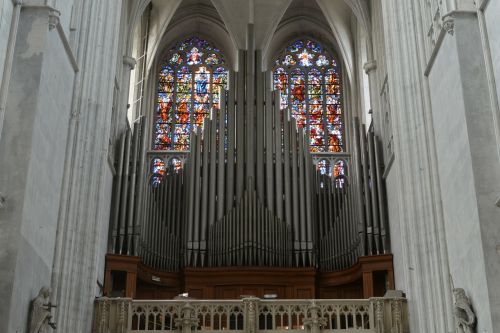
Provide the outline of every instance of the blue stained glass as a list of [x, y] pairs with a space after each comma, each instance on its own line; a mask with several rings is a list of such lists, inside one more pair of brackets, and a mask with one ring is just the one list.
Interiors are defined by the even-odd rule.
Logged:
[[166, 172], [166, 168], [165, 163], [161, 158], [154, 158], [151, 163], [151, 175], [152, 173], [151, 180], [151, 185], [156, 186], [160, 185], [161, 182]]
[[319, 171], [321, 175], [331, 176], [331, 167], [330, 163], [326, 160], [322, 160], [318, 162], [316, 166], [317, 171]]
[[323, 51], [320, 45], [320, 44], [310, 40], [307, 40], [306, 43], [306, 48], [316, 53], [321, 53]]
[[170, 163], [172, 166], [174, 171], [177, 172], [182, 168], [182, 161], [180, 159], [173, 157]]
[[299, 50], [304, 48], [304, 42], [301, 40], [299, 40], [295, 42], [287, 48], [287, 51], [294, 53], [299, 51]]

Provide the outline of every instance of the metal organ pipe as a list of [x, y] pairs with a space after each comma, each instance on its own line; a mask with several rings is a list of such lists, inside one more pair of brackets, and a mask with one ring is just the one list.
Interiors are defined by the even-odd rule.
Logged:
[[360, 141], [361, 155], [363, 167], [363, 173], [364, 195], [365, 212], [366, 220], [366, 233], [368, 242], [367, 243], [367, 248], [366, 255], [373, 255], [373, 225], [371, 205], [370, 197], [369, 178], [369, 169], [368, 154], [366, 146], [366, 135], [365, 137], [366, 130], [364, 125], [361, 125], [360, 134]]
[[126, 255], [133, 255], [132, 242], [134, 233], [133, 229], [134, 219], [134, 214], [136, 185], [137, 163], [138, 156], [139, 134], [139, 125], [137, 122], [134, 126], [133, 140], [132, 149], [132, 161], [130, 179], [130, 192], [128, 204], [127, 224], [128, 226], [126, 231], [127, 237], [127, 248]]
[[138, 175], [137, 195], [137, 199], [135, 203], [134, 214], [134, 223], [133, 230], [134, 238], [133, 255], [138, 257], [139, 253], [140, 225], [143, 220], [140, 211], [143, 206], [144, 195], [145, 191], [145, 186], [147, 183], [147, 179], [145, 182], [145, 177], [148, 173], [145, 167], [146, 160], [145, 162], [146, 153], [145, 155], [146, 139], [146, 121], [144, 121], [144, 118], [141, 118], [140, 125], [140, 133], [138, 134], [140, 138], [140, 144], [138, 152], [140, 156], [137, 175]]
[[[211, 218], [210, 224], [214, 224], [215, 219], [219, 219], [223, 218], [224, 214], [224, 206], [225, 202], [224, 193], [224, 186], [225, 180], [224, 176], [226, 163], [225, 160], [225, 150], [224, 143], [226, 136], [225, 132], [226, 106], [226, 93], [223, 89], [219, 91], [220, 97], [220, 103], [218, 119], [218, 149], [217, 160], [213, 160], [214, 166], [217, 165], [217, 213], [216, 218]], [[226, 162], [229, 163], [229, 160]]]
[[279, 92], [276, 91], [273, 95], [274, 117], [274, 146], [275, 156], [274, 160], [276, 183], [275, 194], [275, 198], [276, 206], [275, 214], [279, 219], [283, 219], [283, 197], [282, 174], [283, 169], [282, 162], [282, 142], [281, 117], [279, 97]]
[[[209, 172], [209, 176], [208, 211], [208, 224], [210, 225], [214, 223], [216, 218], [216, 204], [217, 172], [217, 144], [219, 140], [219, 143], [223, 135], [217, 136], [218, 120], [217, 109], [213, 108], [212, 111], [212, 116], [213, 120], [210, 129], [210, 147]], [[206, 240], [206, 230], [204, 230], [203, 233], [205, 242]]]
[[374, 138], [374, 150], [376, 171], [377, 183], [377, 191], [379, 208], [380, 220], [380, 232], [382, 240], [382, 252], [387, 253], [389, 248], [388, 243], [386, 226], [387, 220], [385, 208], [385, 200], [383, 188], [382, 174], [381, 173], [382, 168], [380, 159], [379, 142], [378, 138], [376, 135]]
[[269, 210], [273, 211], [274, 207], [274, 183], [273, 160], [273, 140], [272, 133], [273, 135], [272, 126], [273, 111], [272, 100], [272, 92], [269, 90], [266, 91], [265, 110], [265, 120], [266, 120], [264, 129], [265, 133], [265, 138], [266, 146], [265, 150], [266, 156], [266, 172], [267, 206]]
[[122, 193], [121, 186], [122, 188], [123, 159], [124, 160], [125, 149], [126, 133], [121, 136], [119, 148], [118, 165], [116, 171], [115, 183], [114, 202], [113, 206], [112, 225], [112, 235], [110, 243], [108, 249], [109, 252], [115, 253], [117, 246], [118, 229], [120, 208], [120, 204]]
[[236, 201], [240, 201], [244, 188], [244, 178], [245, 174], [244, 169], [245, 163], [244, 159], [245, 155], [245, 141], [244, 143], [245, 135], [245, 69], [245, 54], [241, 49], [238, 53], [238, 65], [240, 70], [236, 76], [237, 80], [237, 88], [236, 92], [237, 96], [236, 127], [236, 195]]
[[122, 191], [120, 213], [119, 227], [118, 242], [118, 253], [122, 254], [125, 252], [123, 248], [124, 242], [126, 223], [126, 211], [128, 196], [130, 195], [128, 190], [129, 180], [130, 157], [131, 137], [131, 131], [127, 130], [126, 134], [125, 149], [124, 166], [124, 170], [122, 178]]
[[234, 71], [229, 71], [229, 84], [230, 88], [228, 92], [227, 118], [228, 128], [228, 140], [227, 163], [226, 190], [226, 202], [225, 213], [229, 212], [233, 206], [234, 200], [234, 185], [235, 149], [235, 139], [236, 135], [235, 132], [236, 128], [235, 123], [235, 103], [236, 79]]
[[[265, 124], [264, 119], [265, 115], [264, 100], [264, 93], [266, 90], [266, 84], [263, 90], [259, 83], [265, 83], [265, 74], [258, 69], [262, 68], [262, 54], [259, 49], [256, 53], [256, 69], [255, 73], [256, 77], [256, 106], [255, 110], [256, 116], [256, 129], [264, 129]], [[264, 155], [265, 133], [257, 133], [256, 138], [256, 186], [258, 197], [263, 199], [265, 196], [264, 177], [265, 173], [264, 168], [265, 164]]]
[[375, 243], [376, 254], [381, 254], [380, 243], [380, 236], [379, 217], [377, 191], [378, 186], [376, 176], [376, 169], [374, 153], [374, 142], [373, 132], [370, 130], [367, 135], [368, 147], [369, 166], [370, 182], [371, 188], [370, 186], [371, 200], [372, 212], [373, 224], [374, 228], [373, 231]]

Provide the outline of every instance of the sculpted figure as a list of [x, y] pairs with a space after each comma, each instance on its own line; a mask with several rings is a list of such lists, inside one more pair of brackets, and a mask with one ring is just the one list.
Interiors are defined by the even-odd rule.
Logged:
[[50, 303], [49, 296], [50, 298], [51, 290], [46, 287], [42, 287], [38, 295], [32, 302], [30, 312], [30, 322], [29, 333], [47, 333], [49, 326], [55, 329], [55, 324], [50, 321], [52, 317], [51, 312], [51, 308], [53, 307]]
[[458, 333], [474, 333], [475, 315], [472, 309], [470, 301], [466, 295], [464, 289], [460, 288], [453, 289], [454, 299], [455, 297], [454, 311], [455, 319]]

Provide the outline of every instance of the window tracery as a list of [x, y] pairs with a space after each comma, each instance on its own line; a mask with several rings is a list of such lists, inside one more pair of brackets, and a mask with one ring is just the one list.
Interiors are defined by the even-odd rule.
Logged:
[[296, 120], [298, 127], [307, 129], [309, 135], [311, 152], [344, 152], [343, 129], [343, 116], [339, 68], [336, 61], [318, 42], [307, 39], [302, 39], [294, 42], [287, 47], [281, 56], [277, 59], [273, 70], [274, 88], [281, 91], [280, 100], [281, 109], [290, 109], [291, 114]]

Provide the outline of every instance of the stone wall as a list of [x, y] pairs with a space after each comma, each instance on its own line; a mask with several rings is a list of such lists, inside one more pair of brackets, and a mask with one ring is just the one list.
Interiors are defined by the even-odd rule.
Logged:
[[12, 0], [0, 0], [0, 83], [3, 76], [4, 66], [7, 49], [7, 47], [9, 40], [9, 35], [11, 28], [11, 24], [13, 12], [13, 8], [14, 8]]
[[56, 237], [62, 178], [64, 167], [66, 142], [75, 69], [65, 48], [64, 39], [55, 26], [49, 29], [50, 11], [46, 8], [29, 6], [22, 9], [16, 39], [12, 69], [12, 74], [6, 100], [6, 109], [0, 144], [0, 186], [6, 197], [5, 208], [0, 212], [2, 243], [3, 250], [0, 256], [2, 275], [0, 280], [3, 300], [0, 323], [1, 331], [10, 332], [23, 332], [27, 327], [29, 303], [37, 294], [41, 287], [50, 285], [51, 275]]

